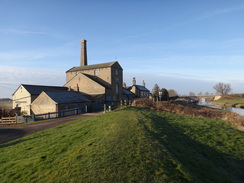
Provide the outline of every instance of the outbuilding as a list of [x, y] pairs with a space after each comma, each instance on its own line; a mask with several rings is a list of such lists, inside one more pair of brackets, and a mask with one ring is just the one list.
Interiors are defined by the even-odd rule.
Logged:
[[34, 114], [41, 114], [46, 113], [59, 112], [63, 110], [78, 108], [85, 107], [83, 106], [88, 105], [92, 102], [82, 94], [77, 92], [71, 91], [60, 91], [56, 92], [54, 91], [49, 92], [43, 91], [33, 102], [31, 106], [31, 108]]

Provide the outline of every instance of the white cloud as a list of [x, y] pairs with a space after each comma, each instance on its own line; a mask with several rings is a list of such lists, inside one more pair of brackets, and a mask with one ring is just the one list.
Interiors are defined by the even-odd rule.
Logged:
[[39, 35], [43, 35], [48, 36], [54, 38], [61, 39], [65, 39], [69, 36], [60, 32], [49, 28], [41, 27], [34, 27], [16, 28], [10, 28], [2, 27], [4, 28], [0, 28], [0, 33], [14, 35], [24, 36], [27, 35], [34, 35], [32, 36]]
[[0, 72], [0, 77], [1, 75], [0, 81], [0, 85], [1, 89], [0, 98], [3, 97], [10, 97], [20, 84], [49, 85], [59, 86], [63, 86], [66, 82], [65, 77], [65, 70], [59, 69], [52, 69], [34, 68], [30, 68], [2, 66]]
[[214, 9], [216, 10], [206, 12], [200, 16], [196, 17], [196, 20], [201, 20], [211, 18], [215, 16], [216, 16], [220, 15], [234, 12], [243, 10], [244, 8], [244, 4], [242, 4], [244, 3], [240, 4], [236, 6], [224, 8]]
[[24, 30], [9, 28], [7, 28], [3, 29], [5, 28], [0, 28], [0, 32], [2, 33], [9, 34], [16, 34], [20, 35], [33, 34], [40, 34], [47, 35], [47, 33], [39, 31], [34, 31]]

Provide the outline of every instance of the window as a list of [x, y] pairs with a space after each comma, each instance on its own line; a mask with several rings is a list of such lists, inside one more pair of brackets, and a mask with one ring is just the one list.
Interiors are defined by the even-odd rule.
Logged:
[[94, 73], [95, 76], [98, 76], [99, 74], [99, 70], [95, 70]]
[[119, 72], [116, 68], [115, 73], [117, 75], [119, 75]]

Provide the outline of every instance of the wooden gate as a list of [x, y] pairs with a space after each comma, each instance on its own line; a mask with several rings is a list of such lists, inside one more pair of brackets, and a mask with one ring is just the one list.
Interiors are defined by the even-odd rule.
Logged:
[[16, 123], [16, 117], [2, 117], [0, 121], [0, 124], [11, 124]]

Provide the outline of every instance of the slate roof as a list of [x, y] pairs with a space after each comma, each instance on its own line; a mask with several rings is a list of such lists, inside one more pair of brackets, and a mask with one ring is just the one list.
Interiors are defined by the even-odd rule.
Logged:
[[111, 85], [108, 83], [104, 82], [103, 83], [99, 77], [87, 74], [81, 73], [86, 76], [97, 83], [106, 88], [111, 88]]
[[90, 102], [90, 100], [80, 93], [72, 91], [49, 91], [45, 92], [52, 100], [59, 104], [70, 103], [85, 103]]
[[[43, 91], [67, 91], [68, 89], [67, 87], [57, 86], [49, 86], [39, 85], [35, 85], [21, 84], [20, 87], [22, 86], [32, 95], [38, 95]], [[17, 88], [16, 92], [18, 90]]]
[[135, 95], [135, 94], [124, 88], [123, 89], [123, 94], [126, 95]]
[[133, 86], [135, 86], [138, 90], [143, 91], [151, 92], [144, 86], [140, 85], [134, 85], [132, 86], [131, 86], [126, 89], [131, 90]]
[[101, 68], [111, 67], [116, 64], [117, 64], [121, 67], [117, 61], [113, 62], [111, 62], [98, 64], [90, 65], [75, 67], [72, 68], [65, 72], [81, 71], [84, 70], [96, 69]]
[[149, 91], [145, 86], [139, 85], [135, 85], [139, 90], [144, 91]]

